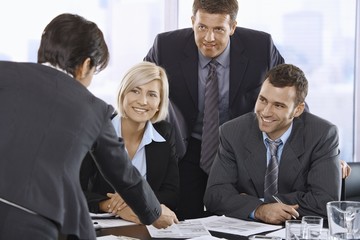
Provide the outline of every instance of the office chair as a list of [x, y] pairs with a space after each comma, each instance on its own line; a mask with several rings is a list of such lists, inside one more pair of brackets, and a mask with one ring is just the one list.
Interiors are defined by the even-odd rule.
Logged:
[[342, 189], [341, 200], [352, 201], [360, 201], [360, 162], [348, 162], [348, 164], [351, 168], [351, 172], [350, 176], [345, 179], [343, 179]]

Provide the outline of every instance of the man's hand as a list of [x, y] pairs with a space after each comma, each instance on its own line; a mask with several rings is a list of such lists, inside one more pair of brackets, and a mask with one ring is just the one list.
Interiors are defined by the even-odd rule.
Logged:
[[175, 223], [179, 223], [177, 217], [174, 212], [169, 209], [169, 208], [162, 204], [161, 203], [162, 213], [161, 215], [152, 225], [155, 227], [159, 229], [162, 228], [166, 228], [169, 226], [170, 226]]
[[270, 203], [266, 204], [263, 204], [258, 207], [255, 211], [255, 218], [262, 221], [266, 223], [275, 224], [280, 224], [294, 217], [292, 216], [299, 217], [299, 213], [295, 210], [300, 206], [296, 205], [288, 205], [281, 203]]
[[347, 163], [346, 161], [342, 160], [340, 160], [342, 172], [342, 178], [345, 179], [349, 176], [351, 172], [351, 168]]

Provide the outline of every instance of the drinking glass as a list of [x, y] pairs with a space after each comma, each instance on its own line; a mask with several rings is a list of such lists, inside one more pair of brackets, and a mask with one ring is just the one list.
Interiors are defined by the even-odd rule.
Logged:
[[320, 239], [321, 233], [323, 226], [323, 218], [319, 216], [303, 216], [302, 218], [302, 222], [304, 222], [307, 224], [304, 232], [304, 236], [302, 236], [306, 239]]
[[360, 239], [360, 202], [352, 201], [333, 201], [327, 203], [327, 211], [329, 226], [329, 231], [331, 239], [339, 240], [342, 239]]
[[304, 239], [306, 226], [307, 224], [301, 220], [288, 220], [285, 222], [286, 234], [286, 240], [295, 240]]

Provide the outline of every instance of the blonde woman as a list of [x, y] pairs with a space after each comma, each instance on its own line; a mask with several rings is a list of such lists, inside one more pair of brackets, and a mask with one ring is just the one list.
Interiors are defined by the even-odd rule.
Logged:
[[[160, 203], [175, 211], [178, 202], [179, 180], [177, 161], [177, 157], [175, 149], [175, 139], [172, 127], [168, 122], [164, 121], [168, 113], [168, 80], [165, 72], [161, 67], [149, 62], [142, 62], [132, 67], [125, 75], [121, 83], [117, 98], [118, 111], [113, 118], [112, 121], [118, 136], [123, 139], [127, 152], [133, 164], [147, 181], [157, 197]], [[105, 180], [96, 167], [90, 153], [84, 160], [81, 171], [81, 180], [83, 189], [86, 195], [90, 212], [111, 212], [124, 219], [138, 223], [141, 223], [135, 213], [128, 207], [119, 194], [115, 193], [113, 189]]]

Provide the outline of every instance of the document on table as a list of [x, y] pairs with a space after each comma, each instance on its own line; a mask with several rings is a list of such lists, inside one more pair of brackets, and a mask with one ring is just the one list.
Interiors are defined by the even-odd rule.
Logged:
[[95, 229], [108, 228], [124, 226], [135, 225], [136, 223], [128, 221], [118, 218], [115, 218], [111, 219], [93, 219], [92, 221]]
[[106, 228], [117, 227], [122, 226], [135, 225], [136, 223], [124, 220], [120, 218], [115, 217], [115, 216], [116, 215], [107, 213], [99, 214], [90, 213], [90, 215], [92, 219], [93, 225], [95, 229]]
[[95, 238], [98, 240], [139, 240], [141, 239], [135, 238], [124, 236], [120, 236], [110, 235], [106, 235], [108, 236], [103, 236]]
[[201, 220], [205, 226], [207, 230], [211, 231], [222, 232], [231, 234], [244, 236], [248, 236], [265, 232], [277, 230], [283, 227], [280, 225], [274, 225], [257, 222], [253, 221], [249, 221], [223, 216], [210, 216], [212, 217], [204, 218]]
[[158, 229], [154, 227], [151, 225], [146, 226], [148, 230], [151, 237], [156, 238], [192, 238], [204, 236], [212, 236], [209, 232], [205, 227], [201, 221], [197, 220], [193, 220], [189, 221], [187, 220], [170, 226], [165, 229]]
[[227, 233], [236, 235], [247, 236], [277, 230], [283, 227], [280, 225], [274, 225], [262, 223], [251, 221], [247, 221], [229, 217], [223, 216], [209, 216], [211, 217], [195, 219], [186, 220], [178, 224], [174, 224], [166, 229], [157, 229], [151, 226], [146, 226], [151, 236], [157, 238], [193, 238], [203, 236], [212, 236], [208, 231], [213, 231]]

